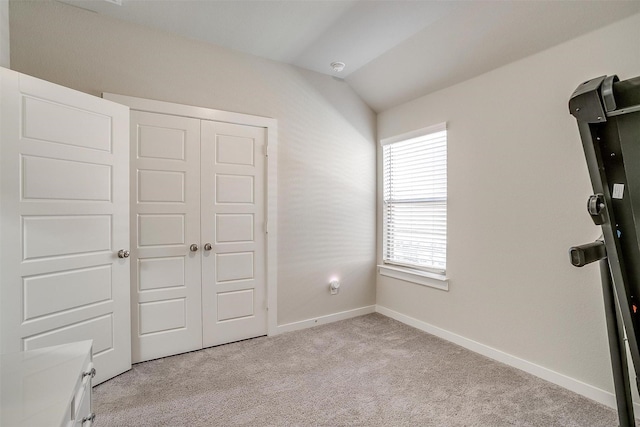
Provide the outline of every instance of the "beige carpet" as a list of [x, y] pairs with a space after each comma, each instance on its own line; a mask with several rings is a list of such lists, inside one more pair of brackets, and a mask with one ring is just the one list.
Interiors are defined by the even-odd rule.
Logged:
[[132, 370], [94, 388], [94, 401], [97, 427], [118, 426], [453, 426], [617, 426], [617, 414], [609, 408], [525, 373], [494, 361], [378, 314], [361, 317], [269, 338], [263, 337], [134, 365]]

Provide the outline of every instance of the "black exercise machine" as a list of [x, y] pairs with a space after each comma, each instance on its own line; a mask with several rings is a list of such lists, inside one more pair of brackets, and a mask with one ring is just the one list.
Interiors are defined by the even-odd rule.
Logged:
[[[625, 344], [627, 340], [635, 373], [640, 367], [640, 353], [638, 345], [640, 341], [640, 236], [640, 76], [620, 82], [616, 75], [598, 77], [583, 83], [574, 91], [569, 102], [570, 112], [577, 121], [594, 193], [588, 200], [587, 209], [595, 224], [602, 226], [602, 238], [592, 243], [570, 248], [571, 264], [580, 267], [598, 260], [600, 265], [606, 320], [620, 427], [635, 426], [634, 414]], [[636, 387], [640, 387], [636, 374]]]

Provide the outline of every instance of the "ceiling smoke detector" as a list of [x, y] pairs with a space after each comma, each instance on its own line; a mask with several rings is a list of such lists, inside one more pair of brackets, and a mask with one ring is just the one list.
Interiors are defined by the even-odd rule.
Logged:
[[339, 72], [343, 71], [345, 67], [345, 63], [341, 62], [332, 62], [330, 65], [334, 72]]

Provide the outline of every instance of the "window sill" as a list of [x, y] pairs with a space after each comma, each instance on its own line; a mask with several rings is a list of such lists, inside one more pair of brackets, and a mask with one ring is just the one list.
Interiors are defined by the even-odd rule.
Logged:
[[413, 283], [446, 291], [448, 291], [448, 278], [443, 274], [433, 273], [395, 266], [385, 265], [378, 265], [379, 270], [379, 274], [401, 280]]

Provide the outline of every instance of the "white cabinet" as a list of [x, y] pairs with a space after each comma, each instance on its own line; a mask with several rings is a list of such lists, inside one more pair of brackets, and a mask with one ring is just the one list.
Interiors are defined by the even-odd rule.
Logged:
[[92, 412], [92, 380], [95, 374], [92, 361], [92, 341], [82, 341], [74, 343], [23, 352], [4, 354], [0, 356], [0, 385], [1, 389], [0, 424], [4, 427], [31, 427], [35, 426], [68, 427], [89, 427], [96, 415]]

